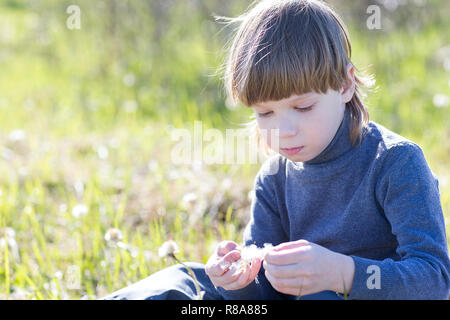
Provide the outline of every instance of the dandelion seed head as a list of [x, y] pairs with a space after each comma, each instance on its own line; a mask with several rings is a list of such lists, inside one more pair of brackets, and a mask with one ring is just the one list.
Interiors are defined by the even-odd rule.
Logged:
[[10, 132], [8, 137], [10, 141], [15, 142], [22, 141], [26, 139], [26, 135], [25, 131], [21, 129], [17, 129]]
[[103, 146], [98, 147], [97, 152], [99, 158], [103, 160], [107, 159], [109, 155], [109, 152], [107, 147], [102, 145]]
[[228, 177], [226, 178], [222, 181], [221, 186], [224, 190], [227, 190], [231, 188], [232, 184], [232, 179]]
[[167, 240], [169, 241], [164, 242], [160, 248], [159, 247], [158, 253], [160, 257], [166, 257], [170, 255], [172, 255], [179, 252], [179, 250], [178, 246], [175, 241], [171, 240]]
[[72, 214], [75, 218], [79, 218], [85, 216], [88, 212], [88, 208], [86, 205], [82, 204], [77, 204], [72, 210]]
[[188, 203], [192, 202], [196, 200], [197, 200], [198, 196], [195, 193], [191, 192], [192, 193], [188, 193], [183, 196], [183, 202]]
[[13, 228], [9, 227], [5, 227], [3, 230], [2, 234], [1, 232], [2, 237], [6, 236], [8, 238], [14, 239], [16, 234], [15, 230]]
[[264, 257], [265, 253], [273, 248], [273, 244], [265, 243], [263, 247], [264, 248], [258, 248], [256, 245], [252, 244], [248, 246], [245, 246], [240, 248], [241, 258], [233, 263], [233, 265], [237, 266], [238, 268], [242, 268], [247, 266], [250, 265], [253, 259], [257, 258], [262, 260]]
[[123, 238], [123, 234], [121, 230], [116, 228], [111, 228], [106, 231], [104, 238], [107, 242], [118, 242], [122, 240]]
[[127, 73], [123, 78], [123, 82], [126, 86], [131, 87], [135, 85], [136, 79], [135, 75], [131, 73]]
[[58, 270], [54, 273], [54, 277], [59, 280], [61, 280], [63, 277], [63, 272], [59, 270]]
[[29, 205], [27, 205], [23, 208], [25, 209], [23, 210], [25, 214], [29, 215], [33, 213], [33, 208]]
[[447, 107], [449, 105], [450, 101], [449, 97], [447, 95], [438, 93], [440, 94], [438, 94], [434, 95], [433, 99], [433, 103], [436, 107], [441, 108]]

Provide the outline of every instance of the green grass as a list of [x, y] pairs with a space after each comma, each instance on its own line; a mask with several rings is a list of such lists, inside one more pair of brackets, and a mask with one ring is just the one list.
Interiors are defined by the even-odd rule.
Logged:
[[[191, 126], [194, 120], [202, 120], [204, 128], [233, 128], [248, 120], [249, 111], [242, 107], [234, 110], [227, 109], [220, 80], [212, 75], [221, 62], [223, 39], [218, 26], [184, 3], [177, 3], [162, 21], [146, 17], [148, 10], [143, 3], [123, 6], [112, 0], [118, 7], [114, 16], [104, 2], [95, 8], [89, 1], [78, 1], [83, 13], [82, 30], [72, 32], [65, 27], [65, 2], [57, 5], [50, 1], [39, 1], [33, 6], [11, 1], [0, 9], [0, 113], [0, 226], [15, 230], [14, 242], [1, 234], [7, 245], [0, 249], [0, 298], [20, 299], [96, 299], [136, 281], [172, 263], [158, 257], [158, 248], [167, 239], [175, 240], [182, 251], [176, 256], [184, 261], [206, 262], [217, 242], [226, 239], [239, 242], [250, 211], [249, 192], [259, 165], [214, 165], [197, 168], [190, 165], [174, 166], [171, 160], [172, 142], [168, 133], [168, 124], [174, 127]], [[448, 21], [426, 18], [421, 28], [412, 32], [401, 25], [388, 32], [360, 30], [356, 23], [351, 29], [354, 63], [376, 75], [378, 89], [367, 98], [371, 119], [416, 142], [422, 147], [432, 170], [439, 177], [441, 198], [448, 233], [450, 213], [450, 170], [447, 159], [450, 152], [449, 107], [438, 108], [432, 103], [436, 93], [448, 94], [449, 75], [436, 55], [437, 50], [448, 44]], [[80, 289], [68, 288], [69, 271], [74, 265], [80, 269]], [[109, 244], [104, 238], [109, 228], [119, 228], [124, 235], [121, 241]], [[76, 218], [71, 211], [78, 204], [86, 205], [88, 213]], [[236, 1], [230, 6], [235, 14], [243, 5]], [[221, 13], [218, 2], [210, 2], [216, 13]], [[190, 201], [183, 197], [190, 192], [197, 196]], [[430, 13], [437, 15], [441, 2]], [[187, 9], [196, 14], [183, 16]], [[222, 183], [231, 178], [231, 184]]]

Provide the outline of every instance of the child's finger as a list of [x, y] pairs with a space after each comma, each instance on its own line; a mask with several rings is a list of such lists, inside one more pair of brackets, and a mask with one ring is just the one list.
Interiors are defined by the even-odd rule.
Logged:
[[235, 250], [234, 250], [222, 257], [218, 257], [218, 260], [214, 263], [213, 263], [205, 269], [208, 275], [216, 277], [220, 277], [221, 276], [226, 272], [227, 272], [230, 267], [234, 261], [237, 261], [240, 257], [240, 252]]
[[220, 279], [221, 285], [219, 285], [223, 287], [227, 290], [233, 290], [241, 288], [245, 286], [249, 276], [249, 267], [233, 264], [230, 268], [230, 270]]
[[235, 282], [236, 288], [241, 288], [247, 285], [250, 274], [250, 267], [247, 265], [242, 267], [239, 267], [238, 271], [240, 275], [236, 280]]
[[232, 264], [228, 270], [221, 276], [217, 277], [215, 277], [214, 282], [215, 286], [220, 286], [228, 290], [230, 290], [233, 286], [234, 288], [233, 283], [238, 279], [241, 273], [238, 266], [236, 264]]
[[302, 246], [309, 245], [310, 243], [306, 240], [302, 239], [300, 240], [282, 243], [273, 248], [274, 251], [279, 251], [283, 250], [296, 248]]
[[222, 257], [222, 259], [227, 261], [231, 263], [232, 263], [240, 259], [241, 256], [240, 251], [236, 250], [232, 250]]
[[261, 266], [262, 260], [258, 258], [255, 258], [252, 262], [250, 270], [249, 281], [251, 278], [252, 282], [254, 278], [255, 279], [259, 271]]
[[218, 245], [217, 250], [217, 255], [219, 256], [223, 256], [230, 252], [231, 251], [237, 248], [238, 246], [235, 242], [231, 241], [223, 241]]

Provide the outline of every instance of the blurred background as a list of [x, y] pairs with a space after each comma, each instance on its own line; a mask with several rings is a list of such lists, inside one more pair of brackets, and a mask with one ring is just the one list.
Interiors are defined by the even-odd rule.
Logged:
[[[227, 239], [240, 243], [243, 228], [248, 220], [254, 178], [261, 164], [175, 165], [171, 159], [171, 150], [176, 142], [171, 139], [169, 128], [191, 128], [195, 120], [202, 121], [203, 129], [216, 128], [224, 132], [228, 128], [238, 128], [250, 119], [251, 111], [242, 105], [234, 106], [227, 101], [219, 71], [225, 57], [225, 50], [234, 30], [216, 22], [213, 15], [234, 17], [244, 12], [251, 1], [188, 0], [100, 1], [2, 0], [0, 8], [0, 299], [96, 299], [145, 277], [172, 263], [158, 257], [158, 249], [165, 240], [174, 239], [180, 247], [179, 259], [206, 262], [217, 242]], [[450, 123], [449, 119], [450, 89], [450, 2], [443, 0], [328, 1], [343, 18], [348, 27], [352, 44], [352, 60], [360, 71], [375, 75], [376, 87], [365, 99], [371, 119], [420, 145], [432, 170], [438, 176], [442, 204], [448, 234], [450, 214]], [[367, 7], [378, 5], [381, 20], [379, 29], [369, 29]], [[67, 11], [72, 4], [79, 8], [79, 29], [73, 19], [75, 11]]]

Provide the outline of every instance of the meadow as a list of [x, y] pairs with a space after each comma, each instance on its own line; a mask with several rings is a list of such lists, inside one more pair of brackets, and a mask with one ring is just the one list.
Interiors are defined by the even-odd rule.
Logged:
[[[246, 9], [250, 1], [86, 1], [11, 1], [0, 3], [0, 299], [96, 299], [145, 277], [175, 262], [158, 257], [158, 248], [168, 239], [176, 240], [180, 250], [178, 257], [186, 261], [206, 262], [218, 242], [225, 239], [241, 242], [242, 231], [249, 218], [253, 181], [261, 163], [231, 164], [173, 164], [172, 151], [175, 143], [170, 134], [172, 128], [192, 129], [194, 121], [201, 121], [204, 128], [216, 128], [224, 132], [228, 128], [239, 128], [248, 121], [252, 111], [241, 105], [233, 106], [226, 98], [219, 70], [225, 55], [225, 46], [233, 31], [216, 22], [212, 15], [236, 16]], [[376, 1], [381, 13], [381, 29], [367, 28], [367, 8], [371, 1], [330, 1], [347, 22], [352, 43], [352, 61], [362, 71], [375, 76], [376, 86], [365, 98], [371, 119], [420, 145], [432, 171], [438, 176], [442, 207], [448, 235], [450, 216], [450, 38], [449, 1], [432, 0]], [[67, 8], [76, 4], [80, 9], [80, 28], [69, 28]]]

